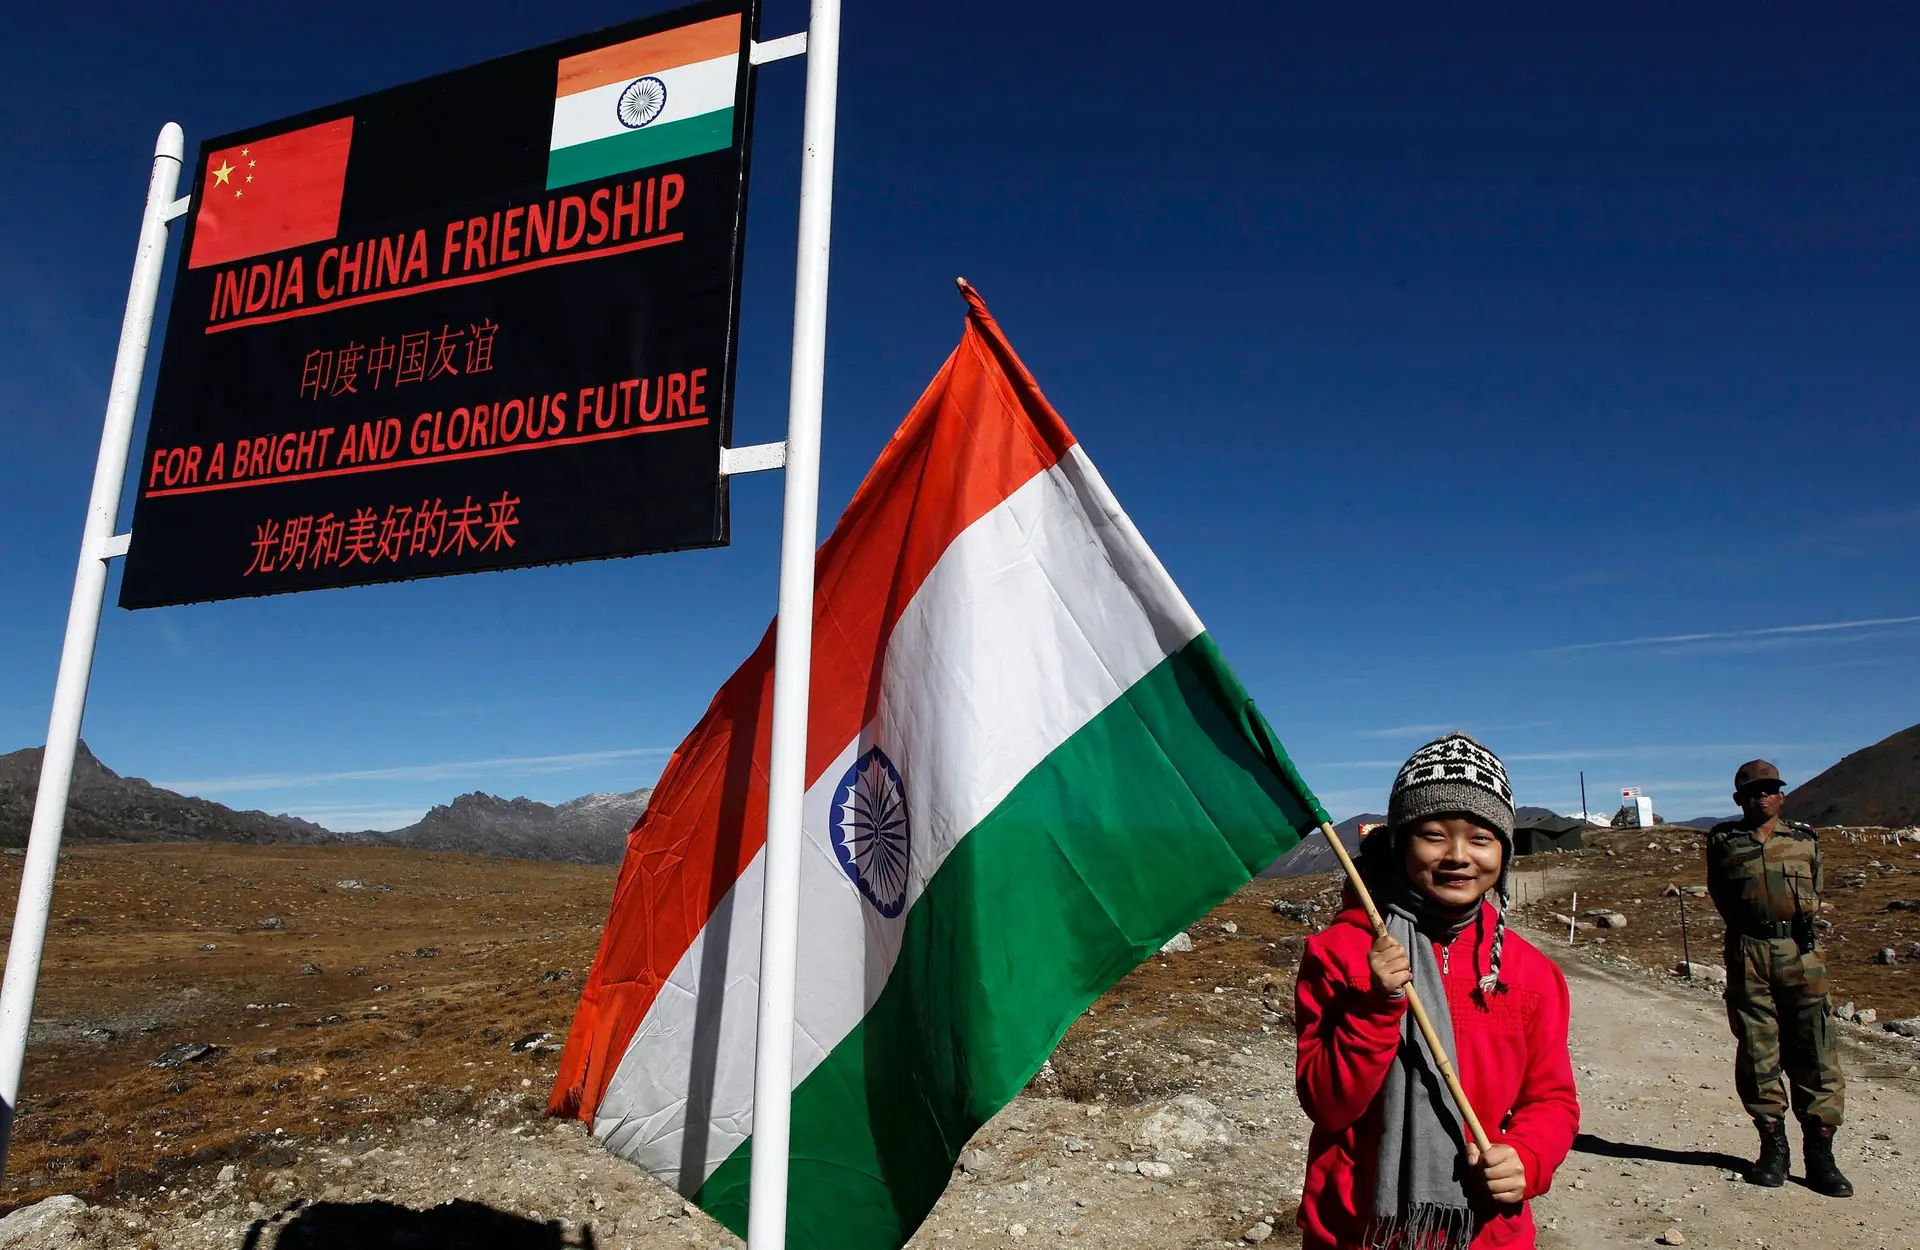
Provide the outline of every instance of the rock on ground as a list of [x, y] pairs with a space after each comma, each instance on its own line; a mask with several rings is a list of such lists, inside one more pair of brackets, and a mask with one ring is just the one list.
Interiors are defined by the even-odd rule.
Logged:
[[0, 1250], [39, 1250], [43, 1247], [65, 1247], [73, 1244], [82, 1236], [75, 1222], [90, 1209], [84, 1201], [70, 1195], [56, 1195], [15, 1211], [0, 1220]]
[[1231, 1143], [1234, 1136], [1220, 1110], [1210, 1102], [1196, 1095], [1181, 1095], [1152, 1111], [1135, 1131], [1134, 1142], [1152, 1148], [1172, 1148], [1190, 1151]]
[[1696, 962], [1690, 963], [1682, 962], [1676, 966], [1676, 974], [1687, 979], [1700, 981], [1719, 986], [1725, 986], [1727, 978], [1725, 968], [1721, 966]]

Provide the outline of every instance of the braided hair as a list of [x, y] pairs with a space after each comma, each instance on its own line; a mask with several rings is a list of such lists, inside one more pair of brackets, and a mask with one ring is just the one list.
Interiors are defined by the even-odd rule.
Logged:
[[1479, 979], [1478, 987], [1483, 995], [1490, 995], [1502, 987], [1501, 974], [1503, 948], [1506, 931], [1506, 915], [1510, 902], [1508, 887], [1508, 868], [1511, 857], [1511, 847], [1503, 843], [1503, 864], [1499, 880], [1493, 892], [1497, 897], [1495, 927], [1489, 954], [1489, 971]]

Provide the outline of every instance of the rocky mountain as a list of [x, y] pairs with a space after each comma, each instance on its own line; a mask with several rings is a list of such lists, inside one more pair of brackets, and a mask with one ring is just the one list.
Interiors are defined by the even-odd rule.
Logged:
[[1899, 828], [1920, 824], [1920, 725], [1916, 725], [1847, 756], [1821, 774], [1788, 792], [1784, 817], [1816, 826], [1879, 826]]
[[591, 794], [553, 806], [522, 797], [505, 799], [478, 791], [457, 797], [451, 804], [434, 806], [419, 822], [400, 830], [376, 835], [382, 842], [421, 849], [454, 850], [510, 857], [580, 863], [618, 863], [624, 855], [626, 836], [651, 797], [651, 787], [628, 792]]
[[[77, 753], [64, 839], [85, 842], [208, 841], [265, 844], [361, 843], [579, 863], [617, 863], [623, 856], [626, 836], [651, 794], [650, 788], [622, 794], [591, 794], [554, 806], [524, 798], [505, 799], [476, 791], [431, 809], [419, 822], [398, 831], [337, 832], [298, 817], [235, 810], [210, 800], [184, 796], [106, 768], [82, 742]], [[31, 748], [0, 756], [0, 846], [21, 847], [27, 844], [43, 749]]]
[[[1280, 878], [1335, 871], [1339, 869], [1338, 861], [1323, 835], [1316, 832], [1307, 837], [1259, 874], [1263, 878]], [[1338, 823], [1333, 827], [1350, 853], [1357, 852], [1359, 844], [1359, 828], [1362, 823], [1370, 824], [1385, 821], [1384, 815], [1365, 813]]]
[[[137, 778], [123, 777], [103, 765], [82, 742], [77, 750], [64, 841], [110, 842], [209, 841], [258, 844], [327, 843], [362, 840], [355, 836], [338, 834], [308, 822], [257, 811], [238, 811], [209, 800], [180, 795]], [[28, 839], [43, 750], [29, 747], [0, 757], [0, 846], [23, 847]]]

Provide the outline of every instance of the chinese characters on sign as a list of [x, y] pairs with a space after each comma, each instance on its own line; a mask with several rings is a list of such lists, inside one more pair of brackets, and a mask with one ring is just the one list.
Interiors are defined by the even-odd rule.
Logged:
[[443, 324], [438, 332], [424, 330], [403, 334], [393, 343], [383, 334], [374, 346], [352, 341], [336, 348], [316, 348], [308, 352], [301, 366], [299, 390], [301, 397], [314, 400], [358, 393], [361, 385], [377, 392], [383, 385], [398, 386], [442, 377], [491, 372], [494, 339], [499, 327], [489, 320], [458, 329]]
[[[759, 21], [755, 0], [713, 0], [207, 141], [185, 177], [194, 197], [166, 330], [120, 603], [142, 607], [719, 545], [727, 541], [727, 489], [718, 464], [730, 433], [753, 78], [748, 51]], [[705, 84], [623, 118], [597, 102], [645, 75], [683, 72]]]
[[471, 497], [450, 510], [438, 497], [416, 505], [388, 505], [383, 512], [369, 506], [354, 509], [351, 515], [323, 514], [264, 520], [253, 526], [252, 558], [242, 576], [328, 567], [348, 568], [356, 563], [370, 565], [459, 555], [463, 552], [507, 551], [516, 545], [519, 498], [506, 492], [482, 506]]

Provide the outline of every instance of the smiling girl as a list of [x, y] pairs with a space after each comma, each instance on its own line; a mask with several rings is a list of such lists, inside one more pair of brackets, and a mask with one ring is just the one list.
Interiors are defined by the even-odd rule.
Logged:
[[[1527, 1200], [1546, 1191], [1575, 1136], [1580, 1115], [1568, 1048], [1569, 1001], [1565, 978], [1553, 962], [1505, 926], [1506, 881], [1512, 855], [1513, 803], [1504, 766], [1489, 750], [1465, 734], [1452, 734], [1421, 747], [1401, 768], [1392, 789], [1387, 824], [1362, 843], [1359, 868], [1387, 922], [1388, 935], [1377, 938], [1351, 889], [1340, 914], [1305, 946], [1296, 992], [1298, 1097], [1313, 1123], [1299, 1217], [1306, 1250], [1365, 1247], [1429, 1250], [1533, 1246], [1536, 1238]], [[1421, 999], [1492, 1145], [1484, 1154], [1475, 1146], [1406, 1005], [1409, 984]]]

